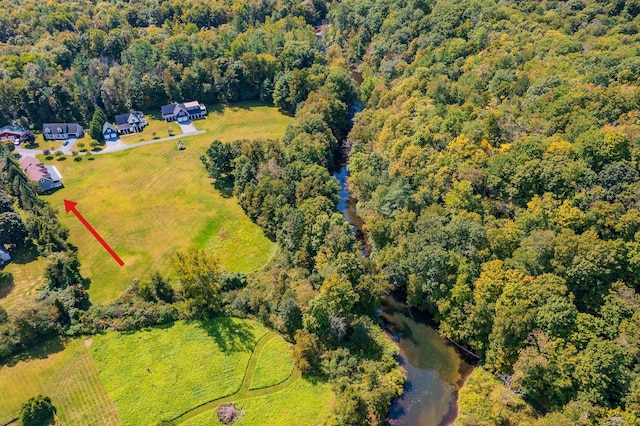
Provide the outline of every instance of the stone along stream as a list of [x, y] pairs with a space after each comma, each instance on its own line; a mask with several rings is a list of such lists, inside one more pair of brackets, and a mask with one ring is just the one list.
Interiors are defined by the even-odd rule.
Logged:
[[[380, 317], [386, 330], [398, 345], [400, 350], [400, 363], [407, 372], [404, 394], [393, 402], [387, 420], [387, 425], [400, 426], [442, 426], [452, 424], [457, 416], [457, 393], [473, 369], [472, 365], [465, 361], [452, 344], [443, 337], [432, 327], [428, 324], [428, 318], [422, 313], [410, 308], [390, 295], [384, 300], [381, 308]], [[369, 255], [369, 247], [366, 234], [363, 230], [363, 222], [356, 212], [356, 201], [351, 197], [347, 183], [348, 169], [344, 165], [334, 176], [339, 180], [341, 188], [340, 199], [337, 208], [353, 227], [357, 237], [364, 243], [364, 255]]]

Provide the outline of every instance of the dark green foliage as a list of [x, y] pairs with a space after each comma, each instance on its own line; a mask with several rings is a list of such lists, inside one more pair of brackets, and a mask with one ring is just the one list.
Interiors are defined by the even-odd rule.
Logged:
[[94, 140], [99, 141], [103, 141], [102, 131], [103, 125], [108, 121], [104, 111], [99, 107], [97, 107], [94, 112], [91, 120], [89, 130], [89, 134]]
[[137, 288], [137, 292], [144, 300], [148, 302], [161, 301], [167, 303], [172, 303], [175, 298], [175, 292], [170, 282], [157, 272], [152, 272], [150, 279], [138, 283]]
[[55, 413], [55, 408], [52, 403], [50, 398], [47, 396], [40, 395], [31, 398], [21, 407], [20, 420], [23, 426], [45, 426], [51, 424], [53, 421], [53, 417]]
[[3, 244], [15, 245], [20, 247], [22, 246], [27, 235], [27, 230], [19, 214], [14, 212], [6, 212], [4, 213], [0, 213], [0, 243]]
[[64, 289], [70, 286], [82, 284], [82, 277], [80, 273], [80, 263], [75, 253], [71, 252], [56, 252], [48, 255], [45, 265], [44, 277], [46, 281], [46, 286], [50, 289]]

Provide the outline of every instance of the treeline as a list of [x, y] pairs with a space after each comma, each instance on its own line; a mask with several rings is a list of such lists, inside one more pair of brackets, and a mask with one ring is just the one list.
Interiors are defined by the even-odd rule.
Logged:
[[[350, 136], [353, 141], [349, 183], [371, 239], [372, 260], [394, 289], [406, 291], [408, 303], [431, 312], [446, 336], [470, 346], [482, 356], [486, 368], [504, 378], [538, 410], [540, 424], [599, 424], [616, 421], [635, 425], [640, 417], [640, 281], [638, 255], [640, 248], [639, 112], [638, 11], [633, 2], [539, 2], [346, 0], [331, 7], [328, 37], [364, 76], [360, 91], [366, 108], [358, 115]], [[465, 422], [507, 422], [506, 412], [477, 411], [480, 417], [465, 417]]]
[[102, 108], [108, 117], [134, 109], [151, 110], [169, 102], [193, 99], [209, 103], [257, 99], [272, 102], [292, 113], [314, 87], [310, 67], [323, 61], [319, 42], [312, 27], [306, 24], [321, 20], [326, 13], [324, 2], [292, 2], [285, 0], [258, 2], [197, 1], [95, 2], [76, 1], [47, 5], [27, 1], [15, 8], [12, 1], [2, 0], [0, 4], [0, 41], [4, 42], [0, 63], [0, 124], [11, 123], [40, 129], [42, 122], [59, 121], [90, 122], [96, 108]]
[[215, 141], [202, 159], [210, 175], [225, 186], [230, 185], [246, 213], [261, 226], [269, 237], [278, 242], [281, 252], [277, 260], [266, 269], [250, 277], [248, 285], [228, 294], [226, 312], [238, 316], [254, 315], [294, 340], [294, 360], [302, 371], [322, 375], [330, 380], [336, 393], [336, 405], [332, 421], [336, 424], [383, 424], [391, 400], [402, 392], [403, 374], [398, 366], [397, 349], [382, 332], [375, 317], [375, 309], [387, 289], [385, 283], [373, 274], [374, 268], [362, 254], [361, 245], [356, 239], [350, 226], [336, 209], [340, 185], [329, 171], [339, 139], [348, 129], [349, 106], [356, 100], [357, 92], [343, 60], [336, 56], [318, 88], [310, 93], [281, 140], [238, 141], [228, 144]]
[[[59, 223], [54, 210], [44, 201], [37, 197], [37, 184], [28, 180], [11, 151], [14, 145], [0, 145], [0, 245], [11, 247], [15, 254], [15, 250], [26, 252], [33, 249], [46, 258], [44, 274], [45, 281], [36, 298], [25, 300], [9, 312], [0, 306], [0, 363], [7, 361], [11, 355], [24, 350], [51, 337], [61, 334], [70, 326], [74, 313], [81, 309], [86, 309], [88, 301], [84, 286], [84, 280], [80, 273], [80, 264], [74, 247], [67, 242], [68, 230]], [[3, 272], [0, 278], [0, 285], [9, 285], [13, 279], [10, 273]]]

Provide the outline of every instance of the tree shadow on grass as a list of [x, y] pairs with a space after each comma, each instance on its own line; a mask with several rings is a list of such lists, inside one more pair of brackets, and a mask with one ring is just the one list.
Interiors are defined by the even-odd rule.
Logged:
[[227, 317], [220, 317], [212, 320], [199, 322], [202, 328], [206, 331], [209, 336], [213, 338], [217, 345], [223, 353], [234, 352], [239, 352], [252, 351], [255, 345], [255, 338], [251, 328], [244, 321], [236, 322]]
[[39, 254], [36, 245], [30, 245], [25, 247], [12, 251], [11, 255], [12, 257], [11, 262], [13, 263], [22, 265], [30, 263], [34, 261], [38, 258]]
[[213, 187], [216, 189], [223, 198], [231, 198], [233, 195], [233, 180], [230, 178], [219, 178], [212, 182]]
[[0, 272], [0, 299], [2, 299], [9, 295], [15, 286], [13, 275], [9, 273]]
[[19, 361], [25, 361], [25, 362], [38, 359], [45, 359], [54, 354], [61, 352], [65, 349], [65, 342], [62, 338], [58, 336], [37, 345], [32, 348], [9, 359], [4, 365], [11, 367], [16, 365]]

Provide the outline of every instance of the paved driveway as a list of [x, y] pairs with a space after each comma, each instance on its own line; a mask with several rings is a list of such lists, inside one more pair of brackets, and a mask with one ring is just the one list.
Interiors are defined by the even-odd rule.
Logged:
[[197, 130], [195, 126], [189, 121], [190, 122], [182, 123], [178, 123], [183, 133], [183, 135], [191, 134], [197, 132]]

